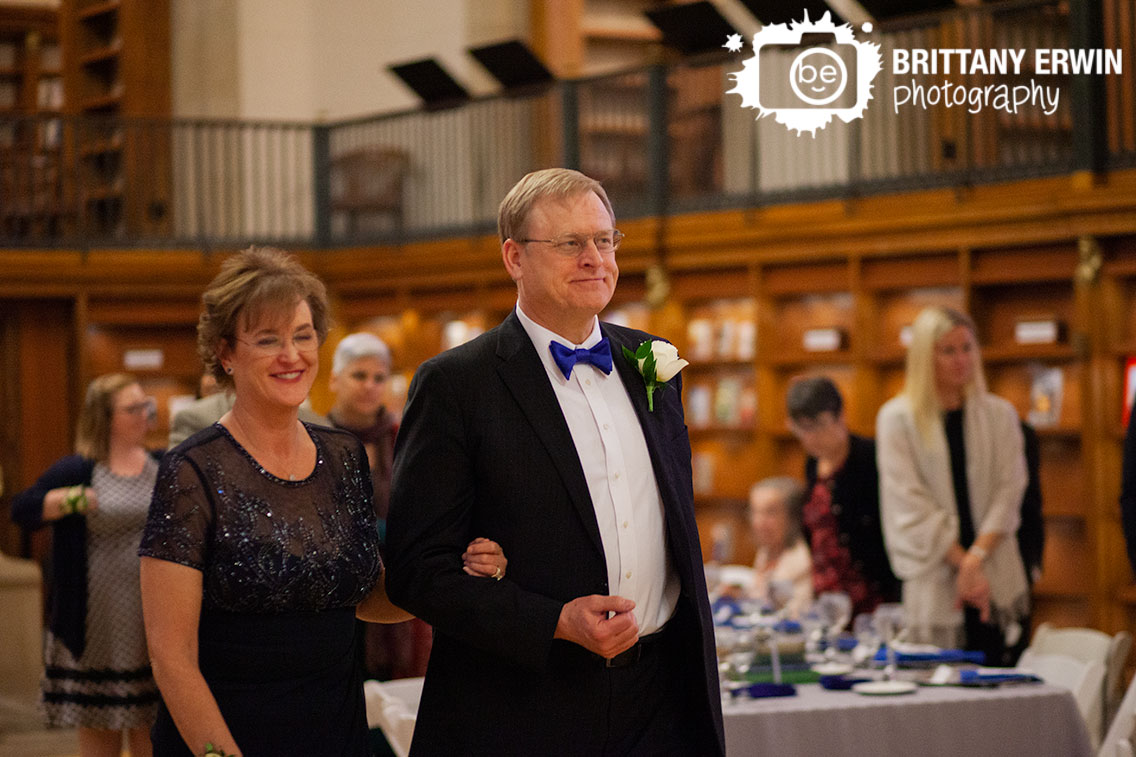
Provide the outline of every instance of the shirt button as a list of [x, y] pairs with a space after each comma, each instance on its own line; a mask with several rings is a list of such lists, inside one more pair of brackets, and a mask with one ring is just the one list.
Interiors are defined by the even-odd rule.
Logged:
[[632, 571], [627, 571], [625, 574], [625, 578], [630, 579], [632, 575]]
[[609, 430], [609, 425], [605, 423], [602, 426], [603, 430]]
[[591, 383], [590, 379], [586, 379], [584, 383], [589, 386], [591, 385]]
[[629, 524], [629, 522], [625, 520], [622, 524], [622, 526], [624, 529], [628, 528]]
[[613, 480], [618, 480], [620, 477], [620, 473], [616, 472], [613, 477], [615, 479]]

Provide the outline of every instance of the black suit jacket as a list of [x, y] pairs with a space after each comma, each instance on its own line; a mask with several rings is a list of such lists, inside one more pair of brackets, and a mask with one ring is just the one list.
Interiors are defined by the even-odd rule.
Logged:
[[[435, 638], [416, 725], [413, 750], [417, 754], [594, 754], [580, 725], [596, 720], [594, 690], [598, 660], [580, 646], [553, 638], [562, 605], [579, 596], [608, 593], [607, 572], [599, 531], [583, 471], [567, 425], [536, 349], [514, 313], [494, 330], [424, 363], [414, 377], [397, 443], [388, 528], [387, 588], [392, 601], [434, 625]], [[689, 717], [705, 724], [704, 754], [723, 754], [724, 745], [713, 633], [693, 506], [689, 442], [682, 412], [679, 379], [655, 395], [655, 412], [648, 412], [643, 379], [620, 352], [651, 337], [645, 333], [603, 323], [601, 329], [611, 342], [616, 370], [627, 388], [644, 433], [664, 507], [669, 551], [683, 587], [675, 619], [686, 656], [681, 662], [696, 709]], [[499, 541], [509, 561], [506, 577], [500, 582], [464, 574], [460, 554], [476, 535]]]

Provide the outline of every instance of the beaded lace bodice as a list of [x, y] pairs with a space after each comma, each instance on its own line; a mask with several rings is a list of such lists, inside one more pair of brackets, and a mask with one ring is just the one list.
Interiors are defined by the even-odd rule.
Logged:
[[284, 481], [268, 472], [218, 423], [173, 449], [162, 461], [139, 554], [182, 564], [203, 571], [203, 606], [234, 612], [318, 611], [357, 604], [373, 587], [382, 569], [367, 457], [360, 443], [347, 432], [305, 425], [317, 448], [317, 462], [310, 476], [300, 481]]

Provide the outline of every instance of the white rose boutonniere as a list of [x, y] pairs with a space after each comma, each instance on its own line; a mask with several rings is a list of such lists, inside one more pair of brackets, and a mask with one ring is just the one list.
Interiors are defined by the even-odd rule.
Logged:
[[686, 360], [679, 358], [677, 348], [670, 343], [660, 340], [643, 341], [634, 352], [624, 346], [622, 351], [625, 357], [635, 366], [642, 376], [646, 385], [649, 410], [653, 412], [653, 395], [656, 389], [670, 381], [680, 371], [689, 364]]

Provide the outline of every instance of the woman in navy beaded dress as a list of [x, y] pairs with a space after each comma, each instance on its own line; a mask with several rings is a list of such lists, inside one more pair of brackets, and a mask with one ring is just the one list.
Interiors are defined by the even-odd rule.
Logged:
[[[236, 391], [233, 410], [174, 449], [162, 461], [141, 549], [143, 610], [153, 669], [164, 700], [152, 733], [155, 755], [199, 755], [209, 751], [253, 757], [290, 754], [369, 755], [356, 617], [379, 622], [402, 621], [411, 616], [391, 604], [385, 593], [367, 456], [360, 442], [347, 432], [302, 423], [296, 414], [317, 375], [319, 349], [328, 331], [328, 306], [323, 283], [278, 249], [251, 248], [227, 260], [205, 294], [197, 332], [201, 357], [218, 378]], [[480, 540], [466, 552], [466, 568], [484, 576], [501, 576], [506, 562], [497, 544]]]

